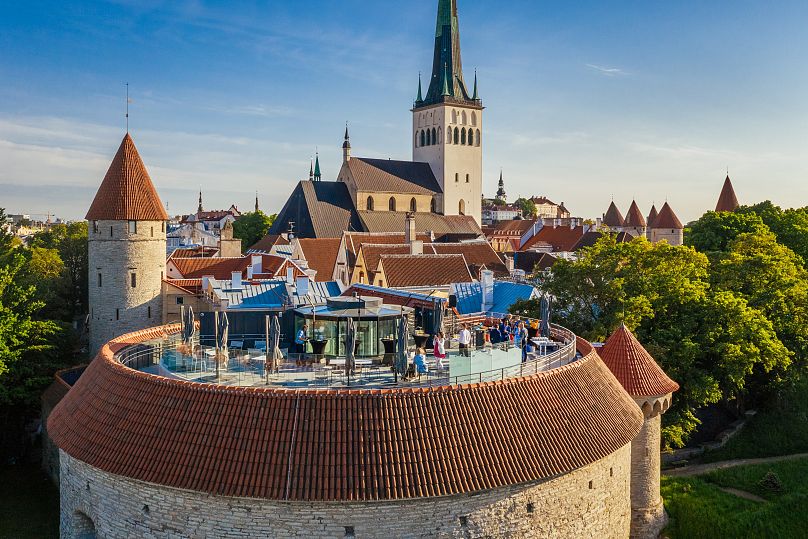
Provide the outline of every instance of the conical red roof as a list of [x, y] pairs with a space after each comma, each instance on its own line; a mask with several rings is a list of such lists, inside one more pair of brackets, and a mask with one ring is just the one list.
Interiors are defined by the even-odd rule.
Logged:
[[603, 360], [628, 393], [634, 397], [664, 395], [679, 390], [679, 385], [668, 377], [651, 356], [623, 324], [609, 338], [605, 344], [598, 352]]
[[740, 206], [735, 193], [729, 176], [727, 175], [715, 209], [716, 212], [732, 212]]
[[621, 213], [613, 201], [612, 201], [607, 211], [604, 215], [603, 220], [603, 224], [610, 227], [620, 227], [624, 226], [624, 219]]
[[634, 200], [633, 200], [625, 218], [624, 226], [629, 227], [637, 227], [639, 228], [646, 227], [646, 221], [641, 212], [638, 206]]
[[684, 227], [668, 203], [666, 201], [656, 218], [654, 219], [653, 228], [660, 229], [684, 229]]
[[649, 213], [647, 220], [647, 224], [649, 227], [653, 227], [655, 221], [658, 215], [655, 205], [652, 205], [652, 207]]
[[140, 220], [167, 221], [168, 217], [146, 169], [130, 135], [127, 132], [97, 192], [93, 202], [85, 218], [89, 220]]

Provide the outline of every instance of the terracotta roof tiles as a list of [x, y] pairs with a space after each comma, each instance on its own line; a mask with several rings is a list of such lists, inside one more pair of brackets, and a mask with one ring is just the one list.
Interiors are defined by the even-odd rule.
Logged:
[[380, 266], [383, 270], [387, 287], [398, 287], [443, 286], [454, 283], [469, 282], [473, 281], [468, 265], [462, 254], [450, 255], [381, 255]]
[[541, 230], [528, 240], [520, 249], [521, 252], [545, 244], [549, 244], [554, 252], [570, 252], [584, 234], [584, 230], [583, 226], [578, 226], [573, 228], [565, 226], [556, 227], [548, 226], [544, 226]]
[[624, 227], [633, 227], [642, 228], [646, 227], [647, 223], [640, 210], [635, 200], [633, 200], [624, 220]]
[[647, 218], [647, 223], [648, 227], [653, 227], [655, 221], [658, 215], [658, 212], [654, 204], [652, 207]]
[[715, 209], [716, 212], [733, 212], [740, 206], [729, 176], [727, 175]]
[[303, 390], [227, 387], [170, 379], [130, 369], [114, 360], [112, 351], [180, 328], [145, 330], [107, 344], [50, 416], [47, 429], [54, 442], [67, 454], [105, 472], [151, 483], [219, 495], [293, 501], [357, 501], [396, 500], [470, 493], [554, 477], [593, 463], [629, 443], [642, 427], [643, 415], [588, 343], [578, 340], [582, 358], [564, 367], [527, 377], [487, 383], [419, 389], [347, 390]]
[[600, 356], [627, 392], [633, 397], [648, 396], [657, 396], [671, 393], [679, 389], [679, 385], [670, 379], [625, 325], [621, 325], [609, 338], [605, 344], [599, 351]]
[[603, 217], [602, 222], [605, 225], [613, 228], [618, 227], [624, 226], [624, 219], [621, 213], [613, 201], [612, 201]]
[[338, 256], [341, 243], [341, 238], [318, 238], [314, 239], [299, 239], [299, 244], [309, 268], [317, 271], [315, 278], [316, 281], [331, 281], [332, 279]]
[[124, 137], [118, 150], [104, 178], [86, 215], [86, 220], [118, 220], [167, 221], [168, 217], [141, 158], [128, 132]]
[[654, 219], [653, 228], [660, 229], [683, 229], [684, 227], [668, 203], [666, 202], [660, 210], [658, 216]]

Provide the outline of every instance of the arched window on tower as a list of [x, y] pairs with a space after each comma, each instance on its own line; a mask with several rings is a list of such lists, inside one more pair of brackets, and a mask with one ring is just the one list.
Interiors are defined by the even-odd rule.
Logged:
[[476, 126], [477, 124], [477, 119], [476, 112], [472, 111], [471, 116], [471, 124], [472, 126]]
[[481, 143], [481, 133], [479, 129], [477, 129], [476, 132], [476, 146], [478, 146], [479, 147]]
[[466, 125], [467, 121], [466, 111], [462, 111], [461, 118], [461, 123], [462, 125]]
[[395, 212], [396, 210], [396, 198], [391, 196], [388, 203], [389, 211]]
[[430, 211], [433, 213], [437, 213], [437, 205], [436, 200], [434, 197], [431, 199], [430, 206]]
[[455, 124], [457, 123], [457, 112], [458, 111], [454, 110], [452, 112], [452, 123]]
[[415, 198], [413, 197], [410, 202], [410, 211], [412, 212], [416, 212], [417, 210], [417, 202]]
[[460, 141], [461, 145], [466, 145], [467, 140], [466, 135], [466, 130], [464, 127], [461, 132], [461, 137]]
[[419, 136], [420, 136], [419, 132], [416, 132], [414, 138], [414, 146], [417, 147], [415, 148], [420, 147], [419, 140]]
[[372, 196], [368, 196], [367, 198], [366, 205], [366, 209], [370, 211], [374, 211], [374, 200]]
[[470, 183], [470, 175], [468, 174], [466, 174], [466, 183]]
[[455, 182], [459, 182], [459, 173], [456, 173], [455, 176]]
[[448, 144], [452, 144], [452, 129], [449, 127], [446, 132], [446, 143]]
[[459, 203], [459, 215], [465, 215], [465, 202], [464, 200], [460, 200]]
[[472, 129], [469, 129], [468, 136], [468, 144], [469, 146], [473, 146], [474, 144], [474, 134]]
[[430, 129], [426, 129], [426, 145], [428, 146], [432, 144], [431, 133]]
[[426, 142], [426, 138], [425, 131], [422, 130], [420, 134], [420, 145], [423, 146], [424, 146]]
[[437, 130], [433, 127], [431, 131], [432, 133], [432, 143], [434, 144], [438, 144], [439, 140], [437, 137]]
[[460, 142], [460, 136], [459, 128], [455, 127], [454, 130], [454, 144], [459, 144]]
[[443, 135], [442, 130], [439, 126], [437, 129], [437, 140], [438, 144], [441, 144], [443, 141]]

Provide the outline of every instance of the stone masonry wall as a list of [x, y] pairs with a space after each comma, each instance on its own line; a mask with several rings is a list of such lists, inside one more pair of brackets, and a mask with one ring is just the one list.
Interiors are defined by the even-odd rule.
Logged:
[[650, 418], [646, 417], [641, 430], [631, 443], [631, 495], [632, 513], [631, 536], [637, 538], [656, 538], [667, 521], [660, 491], [660, 456], [661, 434], [661, 413], [654, 413]]
[[[123, 334], [158, 324], [162, 317], [162, 280], [165, 274], [166, 238], [164, 223], [159, 221], [137, 221], [137, 233], [130, 234], [127, 221], [97, 221], [97, 232], [94, 223], [90, 224], [88, 242], [89, 303], [91, 311], [90, 332], [90, 352], [92, 357], [108, 341]], [[131, 273], [136, 273], [136, 287], [131, 286]], [[101, 287], [97, 280], [101, 273]]]
[[139, 537], [147, 538], [294, 537], [385, 537], [408, 538], [428, 537], [497, 538], [579, 537], [628, 538], [630, 522], [630, 448], [628, 444], [602, 460], [558, 478], [468, 495], [389, 502], [347, 503], [287, 503], [255, 499], [218, 497], [141, 482], [102, 472], [61, 452], [61, 538], [75, 538], [93, 528], [100, 538]]

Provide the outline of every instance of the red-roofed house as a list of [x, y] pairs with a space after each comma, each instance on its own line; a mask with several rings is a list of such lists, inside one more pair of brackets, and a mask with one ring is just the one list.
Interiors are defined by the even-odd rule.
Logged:
[[374, 279], [374, 285], [384, 287], [414, 289], [443, 289], [447, 290], [452, 283], [469, 283], [474, 281], [467, 264], [462, 254], [452, 255], [382, 255]]
[[520, 249], [522, 251], [535, 250], [545, 252], [571, 252], [586, 231], [584, 226], [577, 226], [573, 227], [561, 226], [557, 227], [551, 226], [545, 226], [524, 243]]

